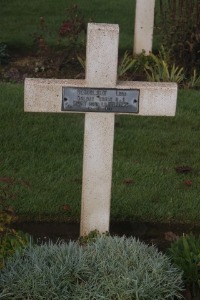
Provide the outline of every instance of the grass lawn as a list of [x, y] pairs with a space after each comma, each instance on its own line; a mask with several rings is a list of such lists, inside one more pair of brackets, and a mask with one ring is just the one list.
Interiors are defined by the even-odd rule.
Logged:
[[[148, 117], [116, 116], [115, 140], [114, 151], [111, 218], [116, 220], [129, 219], [135, 220], [160, 221], [199, 222], [200, 190], [200, 165], [199, 154], [200, 142], [199, 101], [200, 91], [184, 90], [179, 91], [177, 113], [175, 118], [159, 117]], [[76, 114], [31, 114], [23, 112], [23, 85], [0, 83], [0, 90], [0, 195], [6, 194], [15, 210], [19, 215], [34, 220], [79, 220], [80, 216], [83, 144], [84, 115]], [[19, 0], [3, 0], [0, 12], [1, 23], [0, 30], [0, 41], [8, 44], [9, 50], [15, 54], [22, 52], [26, 54], [32, 49], [34, 33], [36, 32], [40, 16], [44, 17], [52, 33], [52, 44], [55, 45], [59, 26], [65, 18], [65, 9], [71, 5], [77, 3], [86, 20], [91, 18], [96, 22], [118, 23], [120, 27], [120, 50], [132, 50], [134, 20], [135, 0], [117, 0], [71, 1], [35, 0], [31, 1]], [[158, 36], [154, 35], [154, 48], [158, 40]]]
[[[200, 140], [199, 103], [200, 91], [188, 90], [180, 90], [178, 98], [178, 105], [176, 117], [172, 118], [164, 117], [148, 117], [116, 116], [113, 174], [111, 220], [118, 220], [129, 219], [133, 220], [162, 221], [199, 222], [200, 201], [200, 162], [199, 158]], [[17, 182], [9, 187], [15, 199], [10, 202], [18, 214], [34, 220], [79, 220], [80, 214], [83, 143], [84, 115], [76, 114], [57, 114], [23, 113], [23, 85], [1, 84], [0, 89], [0, 178], [1, 186], [6, 187], [8, 178], [14, 178]], [[185, 166], [192, 168], [188, 173], [178, 173], [175, 168]]]
[[[132, 49], [133, 45], [134, 20], [135, 8], [135, 0], [92, 0], [94, 1], [88, 0], [61, 0], [57, 1], [51, 0], [35, 0], [31, 1], [23, 0], [2, 0], [1, 3], [0, 18], [1, 22], [0, 31], [0, 42], [4, 42], [8, 44], [9, 48], [12, 52], [25, 52], [32, 49], [34, 36], [38, 29], [39, 19], [42, 15], [44, 17], [49, 27], [51, 33], [52, 43], [56, 45], [58, 31], [60, 26], [65, 19], [65, 10], [73, 4], [77, 4], [86, 21], [91, 19], [95, 22], [108, 23], [117, 23], [120, 27], [120, 49], [123, 51]], [[157, 37], [154, 35], [154, 45], [157, 44]], [[158, 7], [158, 0], [156, 2]]]

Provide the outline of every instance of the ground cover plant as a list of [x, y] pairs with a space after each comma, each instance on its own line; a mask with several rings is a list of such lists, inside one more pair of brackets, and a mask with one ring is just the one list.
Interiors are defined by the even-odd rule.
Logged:
[[168, 253], [176, 265], [183, 270], [183, 277], [185, 284], [185, 285], [190, 291], [190, 295], [192, 299], [199, 299], [200, 295], [200, 237], [196, 237], [192, 234], [187, 234], [189, 235], [182, 234], [184, 235], [180, 237], [175, 241], [173, 242], [168, 250]]
[[[177, 112], [175, 118], [119, 116], [116, 117], [112, 190], [111, 215], [112, 220], [131, 220], [193, 222], [199, 222], [200, 171], [199, 152], [200, 143], [199, 136], [200, 131], [199, 122], [199, 91], [179, 90]], [[23, 113], [23, 85], [1, 84], [0, 105], [0, 128], [1, 146], [0, 150], [1, 176], [12, 177], [18, 180], [25, 180], [30, 187], [22, 190], [16, 200], [12, 201], [12, 205], [17, 214], [31, 220], [57, 220], [61, 221], [80, 220], [83, 142], [84, 116], [75, 114], [61, 114]]]
[[18, 253], [11, 259], [7, 262], [5, 267], [0, 274], [0, 295], [1, 299], [48, 299], [88, 299], [138, 299], [143, 300], [148, 299], [174, 299], [175, 295], [179, 300], [181, 297], [180, 292], [183, 288], [182, 281], [182, 272], [171, 263], [168, 257], [164, 255], [152, 246], [148, 246], [132, 238], [100, 236], [93, 242], [81, 246], [76, 242], [52, 244], [46, 244], [39, 246], [30, 246], [24, 251], [22, 256]]

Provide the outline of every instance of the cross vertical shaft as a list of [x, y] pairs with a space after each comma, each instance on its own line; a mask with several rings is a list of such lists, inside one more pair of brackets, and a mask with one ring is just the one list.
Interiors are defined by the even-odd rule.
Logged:
[[148, 55], [150, 51], [152, 51], [153, 34], [154, 22], [154, 16], [155, 0], [136, 0], [135, 24], [134, 37], [134, 53], [136, 54], [140, 54], [144, 49], [146, 53]]
[[[86, 235], [91, 231], [96, 229], [101, 232], [109, 231], [110, 208], [112, 173], [113, 150], [114, 132], [114, 113], [86, 113], [85, 118], [84, 146], [83, 165], [82, 199], [81, 214], [81, 222], [80, 235]], [[87, 87], [105, 88], [107, 87], [112, 88], [116, 87], [117, 73], [118, 51], [119, 30], [118, 25], [102, 24], [88, 24], [87, 43], [86, 79]]]
[[80, 235], [86, 235], [91, 231], [96, 229], [101, 232], [109, 231], [111, 188], [114, 132], [114, 119], [115, 113], [124, 114], [148, 116], [174, 116], [176, 111], [177, 91], [177, 83], [153, 82], [155, 83], [146, 82], [120, 81], [116, 83], [117, 77], [118, 45], [119, 30], [118, 25], [104, 24], [88, 24], [87, 56], [86, 73], [86, 80], [60, 79], [26, 78], [25, 82], [24, 97], [24, 111], [29, 112], [58, 113], [85, 113], [85, 119], [84, 150], [83, 167], [82, 201], [81, 216], [81, 222]]

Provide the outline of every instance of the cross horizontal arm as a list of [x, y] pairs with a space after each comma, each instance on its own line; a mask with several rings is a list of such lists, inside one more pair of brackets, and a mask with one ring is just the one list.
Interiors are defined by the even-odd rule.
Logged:
[[84, 80], [77, 80], [55, 79], [50, 79], [26, 78], [24, 88], [24, 111], [27, 112], [57, 112], [57, 113], [61, 112], [62, 96], [62, 87], [69, 86], [76, 86], [78, 85], [82, 87], [86, 86]]
[[[156, 116], [174, 116], [176, 111], [177, 91], [177, 83], [147, 82], [119, 81], [114, 88], [127, 90], [132, 89], [139, 89], [139, 110], [137, 115]], [[27, 112], [49, 112], [62, 113], [67, 111], [61, 111], [62, 103], [62, 87], [79, 87], [86, 88], [87, 84], [85, 80], [81, 80], [51, 79], [35, 79], [27, 78], [25, 81], [25, 87], [24, 94], [25, 92], [24, 110]], [[102, 86], [103, 89], [107, 87]]]

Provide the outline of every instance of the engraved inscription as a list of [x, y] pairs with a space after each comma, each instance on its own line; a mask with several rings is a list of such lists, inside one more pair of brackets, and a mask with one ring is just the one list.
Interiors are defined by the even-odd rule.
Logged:
[[115, 89], [93, 88], [83, 88], [67, 87], [63, 87], [62, 111], [93, 112], [99, 112], [138, 113], [139, 111], [139, 89]]

